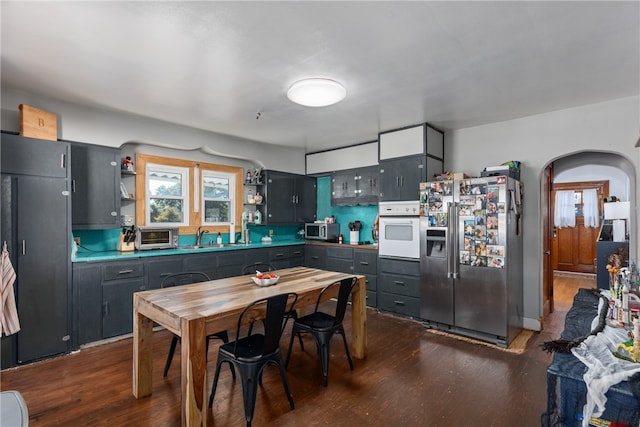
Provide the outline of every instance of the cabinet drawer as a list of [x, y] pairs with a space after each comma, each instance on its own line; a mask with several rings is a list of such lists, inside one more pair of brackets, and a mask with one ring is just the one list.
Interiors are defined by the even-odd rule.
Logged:
[[339, 258], [351, 260], [353, 259], [353, 248], [349, 247], [342, 247], [328, 246], [326, 249], [326, 256], [329, 258]]
[[287, 259], [289, 258], [289, 248], [285, 247], [277, 247], [279, 248], [275, 248], [269, 249], [269, 260], [272, 261], [277, 261]]
[[378, 268], [380, 273], [394, 273], [403, 275], [416, 276], [420, 276], [420, 266], [419, 261], [409, 261], [393, 259], [383, 258], [379, 258], [378, 263]]
[[377, 276], [375, 275], [367, 275], [365, 276], [366, 284], [366, 289], [369, 291], [376, 291], [377, 289]]
[[[170, 259], [147, 261], [146, 263], [148, 282], [148, 289], [157, 289], [161, 287], [161, 283], [169, 275], [182, 272], [182, 258], [178, 260]], [[162, 257], [166, 259], [170, 257]]]
[[140, 277], [144, 277], [144, 264], [141, 262], [133, 262], [129, 263], [125, 263], [107, 264], [103, 266], [103, 281], [107, 281]]
[[366, 275], [371, 274], [377, 274], [377, 251], [369, 250], [356, 250], [354, 254], [354, 273], [361, 273]]
[[353, 260], [349, 259], [327, 258], [326, 263], [326, 269], [332, 271], [336, 271], [346, 273], [353, 273], [353, 268], [352, 261]]
[[366, 295], [366, 305], [372, 307], [377, 307], [377, 292], [367, 290]]
[[305, 264], [307, 267], [323, 269], [326, 265], [326, 251], [324, 247], [320, 246], [308, 245], [305, 249]]
[[391, 293], [419, 298], [420, 296], [420, 278], [418, 277], [394, 275], [390, 275], [384, 273], [379, 275], [380, 290]]
[[301, 246], [294, 247], [290, 247], [289, 250], [289, 257], [292, 258], [303, 258], [305, 254], [304, 245], [299, 245]]
[[414, 317], [419, 317], [420, 309], [420, 302], [419, 298], [416, 298], [383, 292], [381, 292], [378, 302], [378, 308], [387, 311]]

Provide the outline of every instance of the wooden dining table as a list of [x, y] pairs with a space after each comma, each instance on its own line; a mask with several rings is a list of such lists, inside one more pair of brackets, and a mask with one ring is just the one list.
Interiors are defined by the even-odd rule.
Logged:
[[282, 293], [295, 292], [298, 296], [295, 308], [301, 310], [315, 304], [321, 290], [326, 286], [347, 277], [358, 277], [357, 283], [353, 290], [351, 308], [352, 334], [351, 344], [353, 358], [366, 358], [367, 349], [365, 276], [303, 267], [294, 267], [275, 271], [280, 280], [274, 285], [265, 287], [256, 286], [249, 275], [226, 278], [182, 286], [137, 292], [133, 296], [133, 395], [139, 399], [152, 394], [153, 327], [155, 322], [181, 338], [181, 366], [182, 426], [206, 426], [207, 422], [207, 375], [206, 336], [224, 330], [235, 331], [240, 313], [247, 305], [258, 299]]

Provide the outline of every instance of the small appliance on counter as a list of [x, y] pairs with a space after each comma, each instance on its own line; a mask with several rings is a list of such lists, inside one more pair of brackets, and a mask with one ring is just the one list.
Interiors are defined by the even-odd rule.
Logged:
[[135, 248], [138, 250], [165, 249], [172, 249], [178, 247], [179, 229], [177, 228], [143, 227], [138, 227], [136, 230]]
[[312, 223], [306, 223], [304, 231], [306, 239], [321, 240], [331, 242], [337, 242], [340, 232], [340, 228], [339, 224], [335, 223], [317, 222]]

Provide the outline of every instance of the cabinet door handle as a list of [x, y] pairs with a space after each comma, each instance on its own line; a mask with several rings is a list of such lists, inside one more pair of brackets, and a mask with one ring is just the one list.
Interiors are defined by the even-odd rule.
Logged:
[[294, 252], [293, 253], [294, 256], [302, 255], [302, 252], [300, 251], [296, 251]]
[[60, 163], [60, 167], [63, 169], [67, 168], [66, 167], [66, 154], [62, 153], [64, 154], [61, 154]]
[[403, 306], [406, 304], [402, 301], [394, 301], [395, 306], [396, 305]]
[[277, 253], [279, 254], [275, 254], [275, 258], [281, 258], [285, 257], [285, 254], [281, 253]]
[[74, 179], [72, 179], [71, 184], [71, 191], [75, 193], [76, 191], [76, 180]]
[[360, 265], [367, 266], [369, 265], [369, 263], [365, 261], [361, 261], [360, 264]]
[[109, 315], [109, 304], [107, 300], [103, 305], [103, 317], [105, 317]]
[[314, 260], [318, 260], [319, 258], [319, 256], [312, 256], [311, 258]]
[[131, 269], [127, 269], [129, 270], [122, 270], [117, 273], [119, 274], [126, 274], [131, 273], [134, 271]]
[[400, 281], [394, 281], [394, 284], [401, 286], [404, 286], [405, 284], [404, 282]]
[[400, 177], [398, 176], [396, 176], [396, 186], [399, 187], [400, 185]]
[[165, 277], [170, 275], [171, 274], [173, 273], [160, 273], [160, 277]]
[[22, 255], [26, 255], [26, 242], [23, 238], [22, 243]]

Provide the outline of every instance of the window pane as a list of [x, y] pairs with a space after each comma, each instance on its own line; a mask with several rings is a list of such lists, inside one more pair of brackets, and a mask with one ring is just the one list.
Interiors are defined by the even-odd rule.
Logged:
[[154, 198], [150, 200], [150, 221], [153, 223], [183, 223], [183, 202], [179, 199], [172, 199]]
[[204, 202], [205, 210], [205, 216], [204, 220], [206, 223], [223, 222], [231, 222], [230, 215], [230, 202], [207, 200]]
[[148, 187], [148, 192], [151, 197], [158, 196], [169, 196], [182, 197], [182, 174], [162, 171], [154, 171], [149, 174]]
[[229, 179], [225, 178], [204, 176], [203, 179], [203, 193], [205, 198], [225, 199], [228, 200], [229, 198]]

